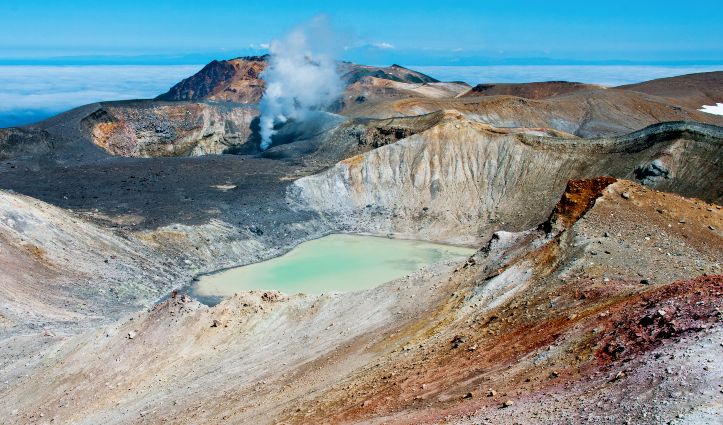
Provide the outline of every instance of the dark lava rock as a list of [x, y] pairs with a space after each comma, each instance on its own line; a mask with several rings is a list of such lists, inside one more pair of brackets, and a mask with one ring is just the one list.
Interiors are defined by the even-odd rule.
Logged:
[[256, 226], [251, 226], [247, 228], [250, 232], [258, 236], [260, 236], [264, 234], [263, 230]]

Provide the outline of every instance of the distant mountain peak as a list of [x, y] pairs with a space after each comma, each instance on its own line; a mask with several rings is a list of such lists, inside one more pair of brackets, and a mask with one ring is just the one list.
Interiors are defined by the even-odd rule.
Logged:
[[[205, 66], [197, 73], [173, 86], [169, 91], [157, 97], [158, 100], [181, 101], [217, 100], [248, 104], [257, 103], [261, 99], [265, 85], [261, 74], [267, 65], [270, 55], [266, 54], [258, 56], [245, 56], [227, 60], [213, 60]], [[345, 61], [338, 61], [339, 71], [344, 82], [348, 85], [356, 83], [368, 77], [405, 83], [421, 84], [439, 82], [432, 77], [396, 64], [388, 67], [381, 67], [361, 65]]]

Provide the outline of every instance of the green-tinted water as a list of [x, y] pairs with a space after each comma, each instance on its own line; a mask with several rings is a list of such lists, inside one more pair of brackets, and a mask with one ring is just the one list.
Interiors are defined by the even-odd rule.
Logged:
[[256, 289], [267, 290], [277, 290], [287, 293], [304, 293], [315, 294], [329, 292], [344, 292], [374, 287], [380, 284], [406, 275], [430, 264], [468, 256], [473, 253], [474, 249], [416, 241], [343, 234], [336, 234], [304, 243], [282, 256], [263, 262], [231, 269], [211, 275], [202, 276], [193, 289], [194, 295], [204, 297], [228, 296], [238, 292]]

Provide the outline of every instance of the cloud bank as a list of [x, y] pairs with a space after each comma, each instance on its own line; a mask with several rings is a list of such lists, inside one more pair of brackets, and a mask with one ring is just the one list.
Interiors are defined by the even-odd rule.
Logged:
[[86, 104], [104, 100], [117, 100], [147, 98], [152, 98], [165, 91], [180, 80], [189, 76], [201, 69], [202, 65], [180, 65], [166, 66], [158, 65], [50, 66], [14, 66], [0, 66], [0, 127], [23, 125], [44, 119], [55, 114]]
[[442, 81], [462, 81], [472, 85], [483, 83], [518, 83], [561, 80], [613, 86], [636, 83], [653, 79], [669, 77], [692, 73], [720, 70], [721, 66], [659, 66], [627, 65], [496, 65], [474, 66], [419, 66], [409, 65], [408, 67], [424, 73]]

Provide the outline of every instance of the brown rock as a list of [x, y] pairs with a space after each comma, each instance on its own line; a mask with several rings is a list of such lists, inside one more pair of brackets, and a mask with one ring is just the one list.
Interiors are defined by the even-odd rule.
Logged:
[[456, 335], [452, 340], [451, 342], [452, 346], [453, 349], [458, 347], [465, 343], [466, 339], [465, 337], [460, 335]]

